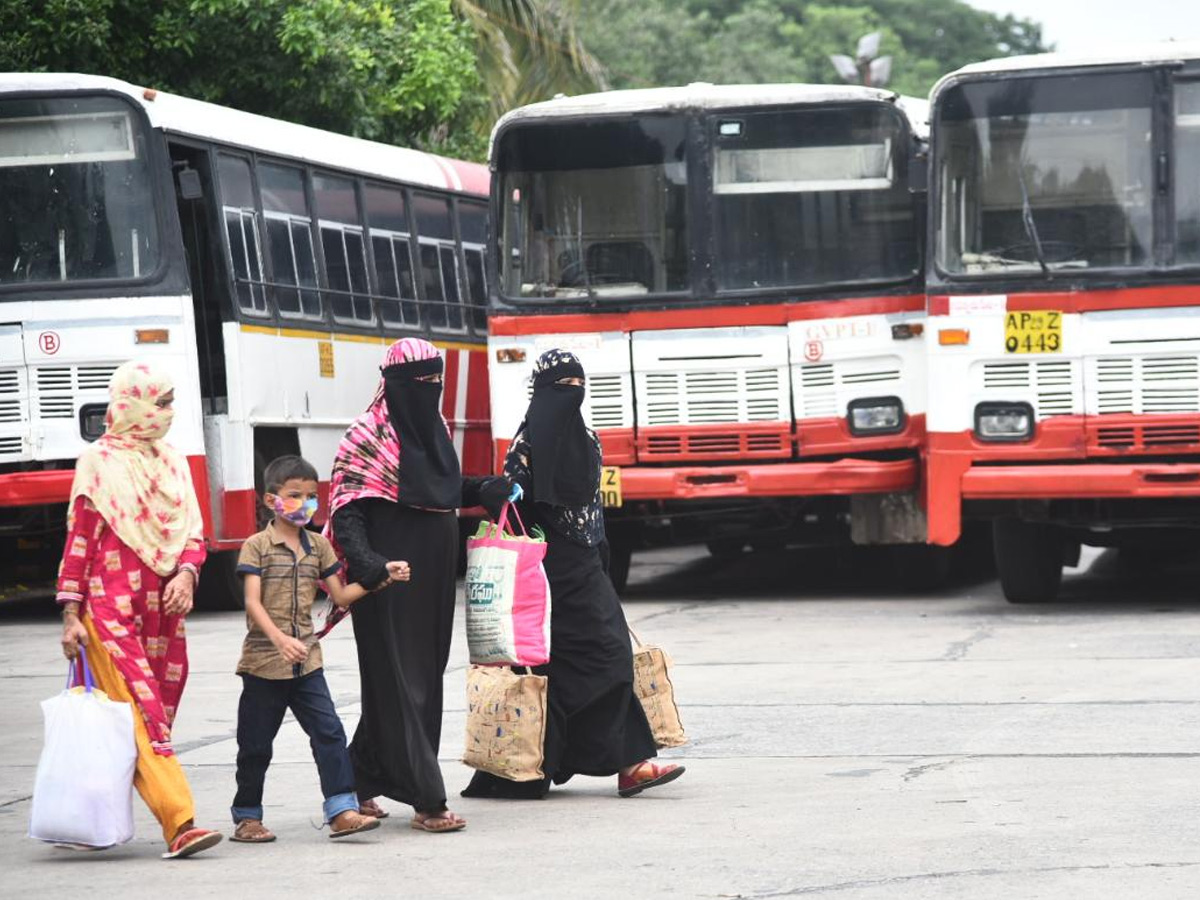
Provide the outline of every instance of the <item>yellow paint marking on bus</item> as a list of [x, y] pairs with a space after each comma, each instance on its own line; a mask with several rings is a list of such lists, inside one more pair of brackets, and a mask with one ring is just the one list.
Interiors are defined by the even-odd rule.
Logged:
[[[324, 332], [301, 329], [283, 328], [242, 323], [239, 328], [245, 333], [263, 334], [283, 337], [313, 339], [320, 341], [334, 341], [376, 344], [388, 344], [397, 338], [369, 335], [333, 332]], [[455, 341], [441, 341], [435, 340], [431, 342], [439, 349], [448, 350], [479, 351], [484, 349], [484, 344]]]
[[431, 342], [438, 348], [448, 350], [453, 349], [471, 351], [477, 351], [485, 349], [483, 343], [474, 344], [463, 342], [445, 342], [436, 340]]
[[278, 331], [279, 336], [322, 340], [330, 340], [330, 334], [326, 332], [303, 329], [283, 328], [279, 328]]

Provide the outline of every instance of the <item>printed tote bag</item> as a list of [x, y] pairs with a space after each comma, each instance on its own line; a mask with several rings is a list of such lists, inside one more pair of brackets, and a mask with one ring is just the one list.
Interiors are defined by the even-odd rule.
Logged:
[[[473, 664], [533, 666], [545, 664], [550, 659], [551, 599], [549, 585], [543, 566], [547, 545], [538, 528], [532, 536], [527, 533], [514, 506], [506, 502], [496, 523], [482, 522], [476, 535], [467, 541], [467, 566], [465, 583], [467, 632], [470, 660]], [[510, 509], [515, 515], [521, 534], [513, 534], [505, 531]]]

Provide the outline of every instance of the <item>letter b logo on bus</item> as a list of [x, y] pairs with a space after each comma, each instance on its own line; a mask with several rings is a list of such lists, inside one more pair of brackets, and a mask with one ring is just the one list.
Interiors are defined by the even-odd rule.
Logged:
[[38, 339], [38, 346], [42, 353], [46, 355], [53, 355], [57, 353], [61, 345], [61, 340], [59, 335], [53, 331], [46, 331], [39, 334]]

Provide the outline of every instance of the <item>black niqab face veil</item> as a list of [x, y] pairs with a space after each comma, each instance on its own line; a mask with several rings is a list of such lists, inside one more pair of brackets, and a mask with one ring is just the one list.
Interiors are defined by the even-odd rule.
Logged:
[[582, 386], [559, 384], [560, 379], [572, 377], [585, 378], [584, 370], [574, 354], [559, 350], [550, 350], [538, 358], [533, 377], [533, 393], [524, 424], [531, 447], [531, 465], [534, 482], [533, 496], [536, 501], [561, 507], [578, 508], [593, 502], [600, 483], [600, 459], [593, 439], [584, 422], [581, 411], [586, 389]]
[[444, 366], [443, 358], [437, 357], [391, 365], [382, 369], [386, 410], [400, 443], [400, 458], [398, 476], [400, 502], [408, 506], [436, 509], [454, 509], [461, 505], [462, 480], [459, 462], [441, 413], [442, 383], [418, 380], [424, 376], [442, 374]]

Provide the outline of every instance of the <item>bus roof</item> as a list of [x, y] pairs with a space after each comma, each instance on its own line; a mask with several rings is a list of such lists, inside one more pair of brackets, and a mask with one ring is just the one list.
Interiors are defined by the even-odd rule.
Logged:
[[145, 108], [152, 125], [170, 133], [254, 149], [265, 153], [391, 180], [400, 180], [415, 185], [487, 196], [489, 176], [485, 165], [446, 158], [416, 150], [360, 139], [159, 91], [150, 90], [108, 77], [70, 73], [0, 73], [0, 93], [103, 91], [122, 93]]
[[963, 76], [1024, 72], [1033, 70], [1064, 69], [1110, 66], [1151, 65], [1200, 59], [1200, 41], [1183, 41], [1109, 47], [1088, 53], [1049, 53], [997, 58], [967, 65], [941, 78], [935, 85], [930, 98], [936, 97], [946, 84]]
[[903, 97], [889, 90], [850, 85], [776, 84], [752, 85], [717, 85], [706, 83], [694, 83], [687, 86], [609, 91], [554, 99], [521, 107], [505, 114], [497, 123], [492, 133], [492, 142], [501, 129], [515, 122], [584, 116], [617, 116], [646, 113], [728, 109], [793, 104], [839, 103], [881, 101], [893, 103], [903, 110], [916, 134], [925, 137], [928, 103], [921, 98]]

